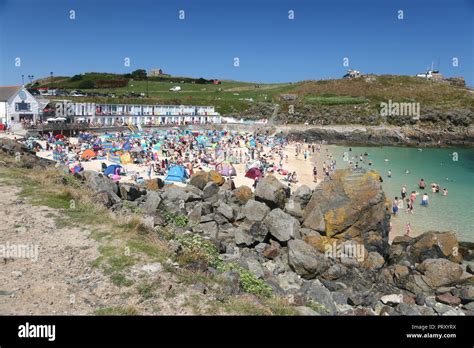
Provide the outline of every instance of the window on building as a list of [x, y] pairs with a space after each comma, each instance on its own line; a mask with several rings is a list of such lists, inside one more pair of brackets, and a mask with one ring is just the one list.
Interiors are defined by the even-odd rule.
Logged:
[[23, 102], [19, 102], [21, 103], [15, 103], [15, 111], [30, 111], [31, 109], [31, 104], [29, 103]]

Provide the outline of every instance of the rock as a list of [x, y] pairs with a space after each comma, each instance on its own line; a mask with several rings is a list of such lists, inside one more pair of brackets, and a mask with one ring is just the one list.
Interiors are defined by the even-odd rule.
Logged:
[[145, 213], [150, 214], [156, 213], [157, 209], [161, 202], [161, 197], [159, 193], [155, 191], [148, 191], [145, 197], [147, 197], [146, 198], [145, 202], [141, 206]]
[[303, 215], [303, 210], [299, 202], [294, 202], [296, 201], [292, 198], [291, 198], [287, 200], [284, 211], [293, 216], [297, 218], [301, 218]]
[[446, 294], [437, 295], [436, 297], [436, 301], [453, 306], [456, 306], [460, 304], [461, 303], [461, 299], [448, 293], [444, 293]]
[[474, 287], [473, 285], [469, 285], [461, 288], [459, 295], [462, 302], [463, 303], [474, 301]]
[[269, 245], [265, 243], [258, 243], [254, 248], [254, 249], [258, 254], [262, 254], [267, 246]]
[[157, 179], [147, 180], [145, 182], [145, 186], [147, 190], [155, 190], [155, 191], [163, 188], [165, 185], [164, 181], [160, 178], [155, 178]]
[[392, 306], [399, 304], [403, 302], [403, 295], [399, 294], [389, 294], [391, 295], [386, 295], [382, 296], [380, 300], [384, 304]]
[[363, 266], [369, 269], [373, 270], [377, 270], [383, 267], [385, 260], [378, 252], [372, 251], [374, 252], [369, 252], [368, 255], [363, 264]]
[[249, 259], [248, 258], [247, 263], [248, 270], [257, 276], [257, 278], [264, 278], [265, 275], [264, 270], [262, 266], [259, 262], [258, 260], [253, 259]]
[[196, 172], [191, 178], [189, 183], [194, 186], [200, 189], [201, 190], [203, 190], [207, 183], [212, 182], [216, 183], [219, 187], [225, 183], [225, 179], [222, 176], [222, 175], [217, 172], [213, 170], [209, 171], [210, 172], [200, 171]]
[[425, 297], [424, 295], [420, 293], [421, 294], [417, 294], [415, 299], [415, 303], [420, 306], [423, 306], [425, 303]]
[[281, 242], [286, 242], [293, 238], [297, 235], [299, 228], [299, 222], [295, 218], [284, 212], [278, 208], [273, 210], [268, 214], [264, 220], [265, 225], [268, 226], [269, 231], [271, 235]]
[[442, 315], [447, 312], [451, 310], [452, 308], [451, 306], [437, 302], [432, 306], [432, 307], [435, 312]]
[[215, 195], [219, 192], [219, 187], [216, 183], [211, 181], [206, 184], [203, 189], [203, 198], [206, 199], [207, 199]]
[[14, 278], [19, 278], [23, 276], [21, 275], [23, 275], [21, 271], [12, 271], [11, 274]]
[[302, 209], [304, 209], [309, 202], [311, 198], [312, 194], [312, 191], [308, 186], [304, 185], [300, 185], [296, 190], [294, 194], [294, 198], [295, 202], [299, 203]]
[[459, 281], [463, 272], [463, 270], [461, 266], [446, 259], [427, 259], [417, 266], [416, 269], [423, 274], [422, 279], [430, 288], [435, 289], [439, 287], [444, 286], [452, 285]]
[[[281, 288], [286, 291], [293, 290], [298, 290], [300, 289], [303, 282], [301, 278], [295, 273], [290, 271], [291, 272], [283, 272], [278, 274], [277, 276], [278, 282]], [[269, 269], [269, 266], [265, 268]], [[272, 271], [272, 272], [276, 269], [273, 269]], [[268, 266], [268, 264], [265, 265]]]
[[397, 236], [393, 239], [392, 244], [393, 245], [400, 245], [398, 244], [405, 246], [413, 242], [413, 238], [409, 236], [404, 235], [402, 236]]
[[241, 204], [246, 204], [248, 200], [252, 199], [253, 194], [251, 188], [247, 186], [243, 185], [244, 186], [240, 186], [234, 190], [232, 192], [237, 201]]
[[216, 222], [214, 221], [210, 221], [208, 222], [204, 222], [192, 227], [193, 232], [200, 233], [204, 234], [211, 237], [211, 238], [215, 238], [217, 237], [218, 227]]
[[459, 245], [456, 234], [455, 232], [439, 232], [429, 231], [431, 232], [426, 232], [419, 236], [415, 237], [407, 248], [407, 253], [412, 263], [422, 263], [425, 259], [445, 258], [453, 262], [460, 263], [462, 260], [462, 256], [459, 250]]
[[300, 240], [290, 240], [288, 243], [288, 262], [291, 268], [305, 279], [311, 279], [325, 272], [329, 267], [328, 261], [323, 254], [320, 253], [315, 249], [306, 243]]
[[243, 208], [243, 212], [246, 218], [251, 221], [263, 221], [266, 216], [270, 211], [270, 208], [265, 204], [264, 203], [253, 200], [248, 200], [244, 207]]
[[171, 212], [176, 212], [184, 209], [183, 204], [189, 202], [193, 202], [198, 201], [202, 199], [202, 192], [196, 189], [197, 191], [193, 190], [189, 184], [187, 187], [181, 187], [171, 184], [173, 185], [166, 185], [161, 192], [162, 202]]
[[317, 312], [308, 307], [304, 306], [297, 306], [293, 309], [295, 309], [299, 315], [306, 316], [318, 316], [321, 315]]
[[158, 263], [147, 264], [141, 267], [141, 270], [149, 274], [153, 274], [156, 273], [161, 272], [163, 268], [161, 264], [161, 263], [156, 262]]
[[217, 212], [219, 213], [232, 223], [234, 220], [234, 211], [232, 207], [227, 204], [221, 201], [217, 208]]
[[85, 181], [86, 185], [96, 192], [112, 192], [119, 195], [119, 190], [117, 184], [115, 183], [107, 177], [102, 174], [95, 171], [85, 170], [82, 175], [84, 176]]
[[463, 304], [463, 309], [465, 309], [469, 311], [474, 311], [474, 301], [472, 302], [470, 302], [464, 305]]
[[466, 271], [471, 274], [474, 274], [474, 265], [470, 264], [469, 263], [466, 267]]
[[333, 292], [332, 295], [333, 301], [337, 304], [347, 304], [348, 298], [348, 297], [346, 294], [342, 292], [336, 291], [337, 292]]
[[334, 302], [332, 296], [331, 292], [318, 280], [314, 280], [303, 285], [301, 290], [305, 297], [307, 301], [321, 308], [321, 314], [330, 314], [332, 315], [336, 313], [336, 307]]
[[144, 193], [144, 192], [137, 187], [133, 185], [129, 184], [123, 184], [123, 183], [119, 185], [121, 198], [128, 201], [134, 201], [141, 197]]
[[195, 222], [204, 222], [200, 219], [204, 216], [209, 216], [209, 221], [212, 221], [212, 206], [207, 202], [198, 202], [196, 203], [189, 203], [193, 205], [193, 207], [188, 215], [189, 220]]
[[280, 252], [280, 248], [278, 244], [277, 246], [277, 243], [272, 243], [269, 245], [267, 245], [263, 251], [263, 256], [269, 259], [273, 259], [277, 257], [278, 256]]
[[465, 314], [461, 309], [457, 308], [450, 308], [449, 310], [441, 314], [444, 316], [465, 316]]
[[396, 311], [400, 314], [404, 316], [417, 316], [421, 315], [420, 311], [417, 309], [416, 305], [411, 305], [404, 303], [399, 303], [395, 308]]
[[379, 176], [375, 171], [357, 170], [335, 170], [329, 180], [324, 181], [316, 187], [309, 202], [303, 211], [303, 227], [323, 232], [328, 237], [336, 237], [340, 239], [350, 240], [363, 245], [367, 251], [376, 251], [383, 256], [388, 255], [389, 245], [388, 241], [389, 223], [390, 215], [386, 207], [386, 199], [379, 180]]
[[274, 176], [270, 174], [261, 179], [258, 183], [255, 192], [255, 199], [265, 203], [271, 208], [284, 208], [286, 201], [286, 187]]
[[250, 246], [254, 244], [255, 243], [252, 237], [248, 232], [241, 228], [237, 228], [234, 235], [236, 245], [241, 246]]

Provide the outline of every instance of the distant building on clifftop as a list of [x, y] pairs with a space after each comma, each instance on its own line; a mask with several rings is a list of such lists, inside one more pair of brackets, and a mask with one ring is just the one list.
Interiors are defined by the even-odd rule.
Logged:
[[162, 69], [151, 69], [148, 73], [147, 75], [150, 77], [166, 77], [170, 76], [170, 74], [166, 74]]

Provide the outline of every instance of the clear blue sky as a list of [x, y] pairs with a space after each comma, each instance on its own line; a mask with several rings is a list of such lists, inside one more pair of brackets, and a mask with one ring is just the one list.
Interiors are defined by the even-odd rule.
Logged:
[[[370, 73], [412, 75], [425, 70], [433, 60], [445, 76], [464, 76], [470, 86], [474, 86], [474, 0], [216, 0], [0, 0], [0, 85], [21, 84], [21, 75], [33, 74], [35, 78], [49, 76], [50, 70], [57, 76], [93, 71], [125, 73], [140, 68], [160, 68], [174, 75], [262, 82], [278, 82], [339, 77], [345, 73], [343, 58], [348, 56], [351, 68]], [[233, 67], [233, 57], [240, 57], [240, 68]], [[76, 20], [69, 20], [69, 10], [76, 10]], [[295, 20], [288, 20], [288, 10], [295, 10]], [[452, 67], [452, 57], [459, 58], [459, 68]], [[404, 10], [404, 20], [397, 19], [397, 10]], [[124, 57], [131, 58], [131, 67], [124, 67]], [[185, 10], [185, 21], [178, 18], [179, 10]], [[21, 67], [15, 67], [15, 57], [21, 57]]]

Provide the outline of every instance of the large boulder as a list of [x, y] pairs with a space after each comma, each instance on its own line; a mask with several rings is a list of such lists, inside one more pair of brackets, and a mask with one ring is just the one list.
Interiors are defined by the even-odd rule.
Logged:
[[86, 185], [90, 188], [96, 192], [112, 192], [119, 195], [119, 190], [118, 185], [108, 178], [101, 173], [94, 171], [89, 170], [85, 170], [82, 174], [85, 180]]
[[257, 185], [255, 192], [255, 199], [265, 203], [271, 208], [284, 208], [287, 198], [287, 191], [285, 186], [274, 176], [270, 174], [260, 180]]
[[301, 240], [290, 240], [288, 243], [288, 262], [291, 268], [305, 279], [311, 279], [325, 272], [329, 267], [329, 261], [324, 255], [308, 244]]
[[376, 251], [385, 257], [388, 253], [389, 248], [388, 239], [390, 215], [386, 205], [386, 199], [379, 180], [379, 176], [375, 171], [357, 170], [337, 170], [326, 180], [317, 186], [309, 202], [306, 206], [303, 213], [303, 226], [323, 233], [328, 237], [351, 240], [363, 244], [368, 251]]
[[224, 184], [225, 180], [223, 176], [219, 173], [216, 171], [212, 170], [208, 172], [202, 171], [197, 172], [191, 177], [190, 182], [190, 184], [202, 190], [203, 190], [207, 183], [209, 182], [213, 182], [220, 186]]
[[459, 250], [459, 243], [455, 232], [439, 232], [429, 231], [431, 232], [426, 232], [412, 240], [406, 248], [408, 258], [410, 259], [412, 263], [420, 263], [427, 259], [440, 258], [445, 258], [453, 262], [462, 263], [462, 256]]
[[235, 201], [235, 203], [241, 204], [242, 205], [247, 203], [247, 201], [251, 199], [253, 195], [251, 188], [247, 186], [243, 185], [238, 187], [232, 191], [232, 195]]
[[134, 201], [141, 197], [142, 195], [146, 194], [146, 191], [141, 189], [134, 185], [130, 184], [126, 184], [122, 183], [121, 185], [120, 183], [120, 194], [122, 198], [123, 199], [129, 201]]
[[145, 197], [145, 201], [141, 206], [145, 213], [150, 214], [156, 213], [157, 209], [161, 202], [161, 197], [159, 193], [155, 191], [148, 191]]
[[458, 264], [450, 261], [446, 259], [427, 259], [417, 266], [416, 269], [422, 274], [421, 279], [432, 289], [436, 289], [443, 286], [448, 286], [456, 284], [460, 280], [463, 273], [463, 268]]
[[248, 220], [253, 221], [263, 221], [266, 216], [270, 211], [270, 209], [266, 204], [253, 200], [248, 200], [244, 207], [243, 208], [243, 213]]
[[272, 236], [280, 242], [284, 243], [290, 240], [295, 238], [298, 234], [300, 226], [298, 220], [278, 208], [273, 210], [265, 217], [264, 222], [267, 226]]

